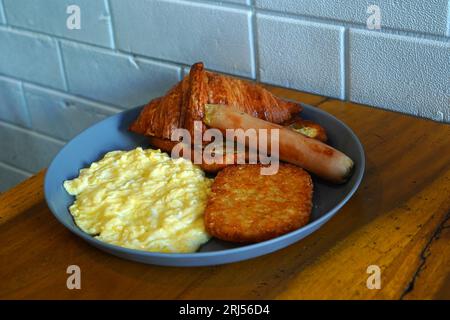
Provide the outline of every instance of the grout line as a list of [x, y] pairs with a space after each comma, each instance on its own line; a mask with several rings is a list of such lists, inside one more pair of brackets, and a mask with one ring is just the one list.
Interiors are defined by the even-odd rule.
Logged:
[[[313, 16], [304, 14], [284, 12], [268, 9], [264, 9], [256, 8], [257, 12], [267, 15], [295, 20], [299, 20], [318, 23], [330, 26], [342, 26], [344, 27], [362, 30], [367, 30], [366, 25], [364, 22], [359, 23], [342, 20], [334, 18], [329, 18]], [[390, 34], [403, 36], [413, 38], [419, 38], [438, 41], [446, 42], [450, 41], [450, 39], [445, 35], [434, 34], [421, 31], [396, 29], [392, 27], [383, 26], [382, 30], [372, 31], [381, 34]]]
[[[0, 119], [0, 128], [3, 122], [3, 124], [4, 124], [12, 126], [16, 128], [20, 131], [24, 132], [24, 131], [28, 133], [40, 135], [50, 139], [57, 140], [65, 144], [71, 139], [65, 140], [53, 135], [36, 129], [32, 127], [28, 127], [12, 122]], [[24, 129], [22, 130], [19, 129]]]
[[172, 60], [168, 60], [160, 58], [148, 56], [146, 56], [139, 54], [134, 53], [121, 50], [116, 50], [115, 53], [122, 55], [125, 57], [129, 58], [130, 57], [142, 60], [147, 60], [145, 61], [162, 64], [169, 66], [181, 68], [185, 65], [183, 62], [177, 62]]
[[[208, 71], [216, 72], [220, 74], [231, 76], [236, 78], [241, 79], [252, 81], [255, 81], [255, 78], [250, 77], [241, 75], [238, 75], [230, 73], [223, 71], [216, 70], [206, 67], [205, 70]], [[184, 75], [184, 71], [188, 71], [187, 72], [186, 74], [190, 74], [189, 73], [188, 69], [192, 66], [185, 64], [181, 64], [180, 66], [182, 70], [181, 69], [181, 74]]]
[[[249, 10], [251, 5], [251, 4], [245, 4], [226, 1], [208, 0], [163, 0], [161, 1], [172, 3], [194, 4], [203, 4], [216, 7], [228, 9], [234, 9]], [[252, 0], [250, 0], [250, 3], [251, 3]], [[249, 0], [246, 1], [249, 2]]]
[[28, 177], [33, 175], [34, 173], [28, 171], [10, 164], [6, 163], [2, 161], [0, 161], [0, 167], [2, 167], [16, 172], [24, 175]]
[[[67, 42], [69, 45], [84, 46], [89, 48], [96, 49], [107, 54], [115, 53], [128, 58], [133, 57], [146, 60], [150, 62], [160, 63], [180, 68], [184, 67], [185, 63], [171, 60], [168, 60], [152, 56], [148, 56], [122, 50], [117, 48], [113, 49], [96, 44], [88, 43], [81, 41], [77, 41], [59, 36], [14, 26], [0, 26], [0, 30], [3, 29], [28, 33], [29, 36], [36, 35], [42, 35], [57, 39], [63, 42]], [[255, 17], [257, 13], [270, 14], [272, 15], [286, 17], [291, 19], [309, 21], [320, 23], [330, 26], [339, 26], [362, 30], [366, 30], [365, 25], [363, 24], [345, 23], [341, 21], [322, 18], [318, 18], [302, 15], [297, 15], [287, 14], [271, 10], [253, 8]], [[413, 32], [408, 32], [391, 29], [385, 27], [381, 31], [377, 31], [378, 34], [391, 34], [408, 37], [417, 37], [429, 40], [449, 42], [450, 39], [444, 36], [440, 36], [429, 34]], [[250, 79], [256, 78], [256, 80], [260, 81], [259, 62], [254, 61], [255, 75], [256, 77], [249, 78], [246, 76], [243, 77]], [[254, 55], [258, 57], [258, 46], [257, 39], [253, 39], [256, 40], [254, 51]], [[244, 7], [248, 10], [251, 8], [247, 6], [237, 5], [238, 6]], [[203, 0], [194, 2], [201, 3], [207, 3]], [[227, 74], [226, 72], [210, 69], [212, 70]], [[256, 26], [251, 26], [254, 31]], [[450, 27], [450, 18], [449, 20], [449, 29]]]
[[106, 54], [116, 54], [117, 56], [129, 59], [130, 58], [144, 60], [151, 62], [163, 64], [169, 66], [181, 68], [185, 65], [184, 63], [150, 56], [147, 56], [129, 51], [127, 51], [120, 49], [112, 49], [104, 47], [99, 46], [94, 44], [83, 43], [79, 43], [75, 41], [63, 38], [59, 40], [64, 44], [75, 47], [86, 47], [87, 49], [94, 50], [101, 53]]
[[182, 81], [184, 73], [184, 67], [180, 67], [178, 71], [178, 81]]
[[32, 123], [30, 111], [28, 105], [28, 100], [25, 93], [25, 90], [23, 81], [20, 81], [20, 86], [22, 97], [22, 101], [24, 104], [26, 110], [27, 116], [27, 124], [30, 128], [32, 127]]
[[447, 37], [450, 37], [450, 0], [448, 0], [447, 11]]
[[0, 120], [0, 126], [6, 127], [11, 129], [20, 131], [20, 132], [29, 134], [36, 137], [45, 139], [50, 141], [61, 145], [65, 145], [66, 141], [41, 133], [39, 133], [30, 129], [19, 126], [20, 125], [10, 123], [3, 120]]
[[110, 3], [110, 0], [104, 0], [105, 7], [107, 12], [109, 16], [109, 31], [111, 44], [113, 49], [116, 49], [116, 46], [117, 40], [115, 36], [114, 25], [112, 10], [112, 7]]
[[[277, 17], [282, 17], [295, 20], [314, 22], [330, 26], [341, 26], [361, 30], [367, 30], [366, 25], [362, 23], [349, 22], [342, 20], [330, 18], [318, 17], [301, 14], [288, 13], [274, 10], [251, 7], [247, 5], [217, 2], [213, 3], [206, 0], [191, 0], [191, 3], [201, 3], [220, 7], [245, 9], [246, 11], [252, 10], [256, 13], [260, 13]], [[412, 38], [419, 38], [443, 42], [450, 42], [450, 0], [449, 0], [448, 35], [438, 35], [424, 32], [409, 30], [400, 30], [389, 27], [383, 26], [382, 30], [378, 31], [371, 31], [380, 34], [388, 34], [402, 36]], [[134, 54], [134, 53], [121, 50], [116, 48], [106, 47], [98, 44], [85, 42], [82, 40], [76, 40], [57, 35], [16, 26], [4, 25], [0, 25], [0, 30], [3, 29], [27, 32], [27, 33], [47, 36], [58, 39], [77, 44], [81, 44], [112, 52], [116, 52], [126, 54]], [[184, 64], [182, 62], [172, 61], [150, 56], [138, 55], [140, 57], [162, 62], [176, 64], [179, 66]], [[168, 0], [171, 2], [184, 2], [189, 3], [184, 0]]]
[[114, 50], [113, 48], [94, 43], [90, 43], [83, 40], [78, 40], [72, 39], [62, 36], [45, 32], [43, 31], [39, 31], [19, 26], [13, 25], [1, 25], [0, 23], [0, 30], [12, 31], [13, 32], [25, 34], [26, 36], [33, 37], [46, 37], [59, 40], [63, 40], [68, 41], [79, 44], [89, 45], [103, 49], [110, 50]]
[[251, 14], [250, 35], [250, 44], [251, 50], [253, 57], [253, 61], [252, 66], [255, 70], [252, 70], [252, 75], [254, 79], [258, 82], [260, 82], [261, 76], [260, 71], [259, 48], [258, 33], [257, 29], [256, 12], [255, 6], [256, 4], [255, 0], [251, 0], [250, 3], [252, 7]]
[[151, 56], [147, 56], [129, 51], [122, 50], [120, 49], [107, 47], [96, 44], [90, 43], [85, 42], [67, 38], [60, 36], [42, 32], [39, 32], [32, 30], [14, 26], [10, 26], [0, 25], [0, 30], [5, 30], [15, 32], [22, 32], [31, 37], [36, 36], [42, 36], [51, 38], [49, 39], [59, 40], [60, 43], [66, 43], [73, 46], [82, 46], [99, 51], [106, 54], [110, 54], [114, 53], [120, 56], [127, 58], [134, 57], [151, 62], [159, 63], [181, 68], [185, 65], [185, 63], [172, 60], [168, 60], [156, 57]]
[[1, 16], [3, 19], [5, 26], [8, 23], [7, 20], [5, 7], [3, 3], [3, 0], [0, 0], [0, 10]]
[[34, 84], [24, 83], [25, 87], [44, 92], [51, 95], [57, 95], [64, 99], [76, 100], [84, 104], [89, 104], [95, 107], [95, 108], [103, 110], [108, 112], [115, 113], [124, 111], [124, 109], [117, 107], [101, 103], [82, 97], [76, 96], [66, 92], [57, 91], [57, 90], [45, 87], [42, 87]]
[[58, 62], [60, 66], [60, 72], [62, 73], [63, 85], [65, 91], [69, 91], [67, 76], [66, 71], [63, 54], [62, 53], [61, 42], [58, 40], [56, 40], [57, 46]]
[[88, 103], [95, 103], [101, 105], [105, 107], [108, 107], [118, 111], [122, 111], [125, 109], [124, 108], [117, 105], [111, 104], [110, 103], [94, 99], [83, 96], [77, 95], [76, 94], [58, 89], [34, 82], [22, 79], [12, 76], [0, 73], [0, 77], [7, 79], [16, 81], [23, 82], [25, 86], [30, 86], [35, 87], [56, 93], [69, 96], [75, 98], [86, 101]]
[[342, 43], [341, 62], [342, 68], [341, 81], [342, 85], [341, 92], [341, 99], [348, 101], [350, 96], [350, 87], [351, 83], [350, 76], [350, 72], [351, 68], [350, 63], [350, 28], [345, 28], [343, 35]]

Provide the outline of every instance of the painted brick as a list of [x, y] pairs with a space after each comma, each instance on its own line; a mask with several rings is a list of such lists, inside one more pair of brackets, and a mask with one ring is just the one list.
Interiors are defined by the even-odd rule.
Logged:
[[250, 36], [251, 18], [250, 10], [230, 8], [202, 3], [194, 3], [176, 0], [172, 1], [164, 1], [158, 0], [152, 1], [138, 0], [131, 2], [112, 0], [112, 10], [118, 49], [142, 55], [189, 64], [199, 61], [204, 61], [207, 68], [250, 77], [254, 77], [254, 67]]
[[[217, 72], [217, 71], [206, 68], [205, 70], [212, 72], [213, 72], [226, 75], [226, 76], [230, 76], [236, 78], [250, 81], [254, 81], [254, 79], [246, 77], [235, 75], [231, 75], [221, 72]], [[190, 71], [190, 66], [183, 66], [182, 68], [182, 72], [181, 76], [184, 78], [185, 76], [189, 75]]]
[[361, 30], [350, 30], [350, 99], [356, 102], [378, 106], [411, 114], [425, 116], [442, 122], [450, 107], [450, 42], [440, 42], [436, 41]]
[[182, 76], [183, 78], [188, 75], [189, 75], [190, 71], [190, 66], [184, 66], [182, 69]]
[[450, 4], [448, 10], [448, 14], [447, 29], [447, 37], [450, 37]]
[[429, 0], [425, 1], [421, 0], [396, 1], [388, 0], [362, 0], [358, 1], [350, 0], [304, 0], [300, 1], [296, 0], [256, 0], [257, 7], [303, 15], [343, 21], [355, 23], [361, 23], [365, 24], [369, 15], [366, 11], [370, 5], [379, 5], [381, 12], [381, 26], [402, 30], [422, 32], [441, 35], [446, 35], [448, 0]]
[[5, 24], [6, 22], [3, 6], [2, 0], [0, 0], [0, 24]]
[[50, 138], [44, 137], [35, 133], [18, 128], [4, 123], [0, 123], [0, 146], [1, 153], [0, 154], [0, 161], [27, 171], [34, 173], [47, 166], [63, 145], [62, 143]]
[[42, 84], [61, 89], [64, 87], [62, 74], [57, 51], [57, 42], [49, 37], [32, 34], [0, 28], [0, 74], [7, 75]]
[[24, 89], [31, 120], [32, 128], [36, 131], [44, 133], [63, 140], [69, 140], [84, 129], [117, 112], [114, 110], [102, 105], [82, 99], [33, 86], [25, 85]]
[[[35, 0], [31, 1], [27, 0], [3, 0], [6, 13], [10, 25], [28, 29], [89, 43], [110, 47], [112, 46], [112, 36], [110, 32], [110, 16], [105, 4], [105, 0]], [[80, 8], [80, 29], [67, 29], [66, 22], [69, 15], [66, 11], [69, 5], [78, 5]]]
[[9, 122], [22, 126], [26, 127], [30, 127], [30, 121], [23, 95], [21, 84], [20, 82], [1, 77], [0, 78], [0, 119]]
[[70, 44], [63, 44], [62, 48], [70, 91], [74, 93], [125, 108], [144, 104], [153, 98], [162, 95], [179, 80], [180, 68], [175, 66], [108, 52], [89, 47]]
[[4, 192], [16, 185], [27, 178], [31, 176], [31, 175], [20, 170], [18, 170], [10, 166], [0, 163], [0, 192]]
[[257, 19], [258, 51], [260, 66], [260, 81], [333, 97], [343, 97], [343, 92], [341, 76], [342, 69], [341, 60], [341, 47], [344, 30], [342, 27], [332, 26], [317, 23], [258, 14]]
[[251, 0], [225, 0], [227, 1], [216, 0], [216, 1], [221, 3], [226, 2], [240, 4], [245, 5], [249, 5]]

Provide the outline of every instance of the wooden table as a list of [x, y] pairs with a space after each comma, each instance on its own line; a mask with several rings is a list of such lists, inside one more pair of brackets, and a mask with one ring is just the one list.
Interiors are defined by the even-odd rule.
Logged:
[[[303, 240], [283, 250], [255, 259], [222, 266], [190, 268], [161, 267], [129, 262], [104, 253], [90, 246], [60, 225], [47, 208], [43, 195], [43, 171], [0, 196], [0, 298], [79, 298], [198, 299], [234, 298], [257, 299], [351, 298], [414, 299], [450, 298], [450, 126], [373, 108], [283, 89], [270, 87], [276, 94], [314, 105], [336, 116], [348, 124], [360, 138], [365, 148], [367, 159], [366, 175], [359, 189], [347, 205], [320, 230]], [[69, 265], [78, 265], [81, 269], [81, 290], [68, 290], [66, 286], [67, 275], [66, 270]], [[379, 265], [381, 272], [381, 289], [368, 289], [366, 283], [368, 277], [367, 268], [371, 265]]]

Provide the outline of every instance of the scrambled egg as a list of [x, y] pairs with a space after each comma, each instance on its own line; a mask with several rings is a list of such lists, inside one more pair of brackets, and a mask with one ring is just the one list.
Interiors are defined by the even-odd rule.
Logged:
[[76, 200], [69, 209], [79, 227], [85, 232], [94, 236], [101, 241], [124, 247], [156, 252], [176, 252], [180, 253], [193, 252], [210, 239], [204, 228], [203, 215], [212, 180], [205, 177], [204, 172], [189, 161], [182, 158], [174, 159], [159, 150], [137, 148], [130, 151], [113, 151], [106, 154], [102, 160], [92, 163], [90, 167], [81, 170], [78, 178], [64, 182], [64, 187], [69, 194], [76, 196]]

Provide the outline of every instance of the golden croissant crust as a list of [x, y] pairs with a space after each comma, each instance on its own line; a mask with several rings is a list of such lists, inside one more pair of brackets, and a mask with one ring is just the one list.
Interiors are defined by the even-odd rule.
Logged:
[[[194, 121], [203, 121], [205, 104], [221, 104], [230, 106], [256, 117], [275, 123], [282, 123], [292, 118], [293, 115], [301, 111], [301, 107], [295, 103], [285, 101], [277, 97], [259, 85], [246, 81], [210, 72], [204, 70], [202, 62], [193, 65], [188, 76], [170, 89], [164, 97], [157, 98], [149, 102], [144, 108], [135, 122], [130, 126], [130, 131], [159, 138], [170, 139], [173, 130], [177, 128], [186, 128], [193, 137]], [[205, 130], [205, 124], [202, 129]]]

